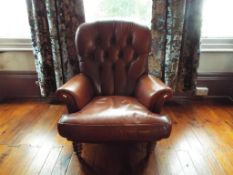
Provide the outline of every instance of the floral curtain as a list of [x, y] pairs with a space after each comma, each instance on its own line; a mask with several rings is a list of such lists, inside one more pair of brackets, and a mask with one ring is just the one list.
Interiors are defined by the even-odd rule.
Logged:
[[36, 69], [38, 76], [38, 84], [39, 84], [42, 96], [47, 96], [71, 77], [79, 72], [78, 60], [76, 55], [75, 46], [74, 42], [75, 32], [78, 26], [84, 21], [84, 17], [83, 4], [82, 0], [46, 0], [42, 1], [36, 0], [26, 0], [28, 9], [29, 23], [30, 23], [34, 57], [35, 55], [35, 61]]
[[202, 0], [153, 0], [152, 15], [152, 24], [151, 28], [152, 36], [152, 43], [151, 54], [149, 60], [149, 69], [151, 73], [163, 79], [165, 83], [172, 87], [174, 90], [179, 91], [193, 90], [195, 87], [196, 78], [199, 56], [199, 44], [200, 38], [201, 22]]

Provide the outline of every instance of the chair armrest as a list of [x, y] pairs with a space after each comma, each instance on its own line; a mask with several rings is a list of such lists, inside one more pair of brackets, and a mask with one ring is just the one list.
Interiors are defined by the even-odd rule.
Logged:
[[80, 73], [72, 78], [63, 85], [56, 91], [56, 95], [60, 101], [64, 102], [66, 105], [69, 113], [77, 112], [79, 110], [84, 106], [92, 99], [93, 95], [94, 94], [92, 85], [90, 81], [84, 74]]
[[162, 107], [165, 101], [172, 97], [172, 89], [164, 84], [161, 80], [151, 75], [144, 75], [144, 76], [140, 78], [135, 90], [135, 96], [141, 103], [147, 107], [153, 112], [160, 113]]

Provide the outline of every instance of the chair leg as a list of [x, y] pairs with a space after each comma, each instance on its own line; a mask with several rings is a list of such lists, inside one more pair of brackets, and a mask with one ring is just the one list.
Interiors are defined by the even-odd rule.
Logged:
[[153, 152], [156, 145], [156, 142], [148, 142], [146, 148], [146, 153], [147, 153], [146, 157], [149, 158], [150, 154]]
[[75, 152], [79, 159], [80, 157], [81, 159], [82, 147], [82, 143], [76, 142], [72, 142], [73, 146], [73, 148]]

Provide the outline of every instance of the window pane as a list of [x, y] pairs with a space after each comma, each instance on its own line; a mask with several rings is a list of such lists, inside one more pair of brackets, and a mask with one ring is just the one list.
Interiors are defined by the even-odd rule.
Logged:
[[202, 37], [233, 37], [233, 9], [232, 11], [233, 4], [233, 0], [204, 0], [203, 9], [203, 13], [202, 32]]
[[1, 23], [0, 32], [0, 38], [30, 38], [30, 29], [29, 25], [28, 20], [26, 5], [26, 1], [24, 0], [0, 0], [0, 19]]
[[151, 25], [152, 2], [152, 0], [84, 0], [85, 14], [86, 21], [89, 22], [100, 20], [109, 20], [113, 19], [120, 20], [125, 20], [132, 21], [145, 25], [147, 25], [149, 28]]

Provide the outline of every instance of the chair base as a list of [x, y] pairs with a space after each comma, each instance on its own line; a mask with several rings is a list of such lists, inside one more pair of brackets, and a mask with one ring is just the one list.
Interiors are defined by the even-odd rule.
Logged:
[[74, 151], [78, 157], [79, 158], [81, 158], [82, 148], [82, 143], [76, 142], [72, 142]]
[[[72, 143], [74, 152], [76, 153], [77, 157], [83, 159], [82, 156], [82, 151], [83, 147], [82, 143], [78, 142], [74, 142], [74, 140]], [[149, 158], [150, 154], [151, 154], [156, 146], [156, 142], [148, 142], [146, 145], [146, 154], [145, 158]]]

